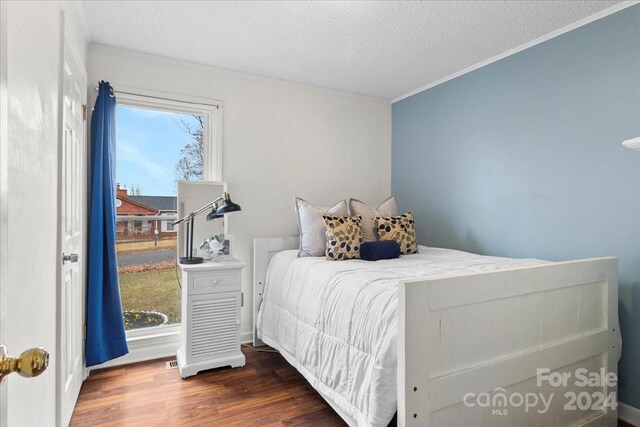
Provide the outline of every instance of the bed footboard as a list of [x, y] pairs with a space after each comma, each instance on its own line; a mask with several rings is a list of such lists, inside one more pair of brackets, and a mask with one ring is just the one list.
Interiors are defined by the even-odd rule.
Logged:
[[617, 357], [618, 351], [617, 258], [602, 258], [558, 263], [533, 267], [402, 283], [399, 290], [398, 393], [398, 420], [400, 426], [617, 425], [617, 377]]

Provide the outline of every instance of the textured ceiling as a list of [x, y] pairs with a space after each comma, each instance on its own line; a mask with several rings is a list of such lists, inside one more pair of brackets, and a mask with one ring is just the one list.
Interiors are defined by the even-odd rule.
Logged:
[[330, 2], [291, 2], [123, 1], [83, 1], [92, 42], [252, 74], [322, 87], [392, 99], [438, 80], [615, 5], [619, 1], [552, 1]]

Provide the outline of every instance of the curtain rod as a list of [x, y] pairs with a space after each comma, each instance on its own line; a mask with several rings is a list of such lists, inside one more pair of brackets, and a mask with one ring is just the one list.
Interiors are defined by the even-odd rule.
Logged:
[[[149, 95], [144, 95], [128, 92], [120, 91], [112, 89], [114, 93], [126, 95], [129, 95], [149, 98], [167, 101], [173, 102], [177, 102], [191, 105], [208, 106], [215, 107], [216, 109], [220, 109], [220, 104], [209, 104], [198, 102], [193, 102], [178, 100], [167, 98]], [[95, 87], [94, 90], [99, 91], [99, 87]]]

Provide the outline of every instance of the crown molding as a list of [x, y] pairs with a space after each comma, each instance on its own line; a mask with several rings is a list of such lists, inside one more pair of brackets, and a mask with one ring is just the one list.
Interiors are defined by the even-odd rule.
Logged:
[[640, 3], [640, 0], [627, 0], [608, 8], [561, 28], [521, 45], [459, 71], [430, 83], [422, 86], [395, 98], [391, 102], [392, 104], [399, 101], [466, 74], [529, 48], [554, 38], [607, 16], [634, 5]]

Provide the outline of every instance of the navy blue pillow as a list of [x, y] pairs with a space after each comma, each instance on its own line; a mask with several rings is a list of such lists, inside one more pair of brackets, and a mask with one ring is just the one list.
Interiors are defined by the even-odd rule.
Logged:
[[361, 244], [360, 251], [361, 259], [368, 261], [373, 261], [398, 258], [401, 253], [399, 245], [395, 240], [382, 240], [380, 241], [365, 242]]

